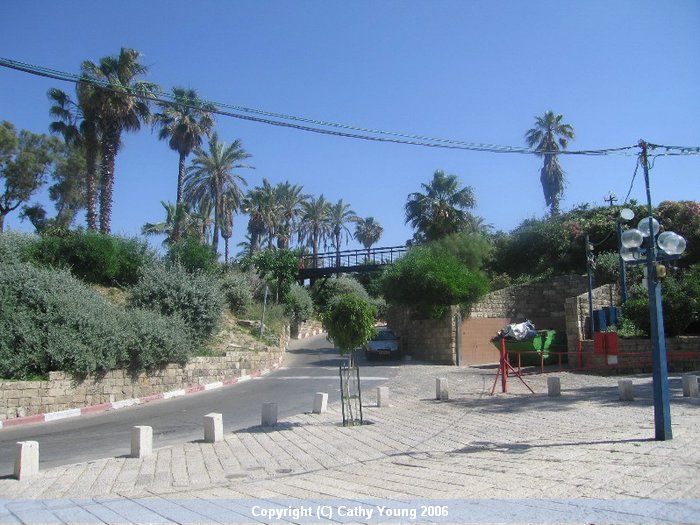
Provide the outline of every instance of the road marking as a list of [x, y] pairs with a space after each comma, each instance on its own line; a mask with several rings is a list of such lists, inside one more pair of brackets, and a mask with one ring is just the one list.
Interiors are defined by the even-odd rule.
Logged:
[[[268, 379], [291, 380], [311, 380], [316, 379], [321, 380], [338, 379], [339, 375], [335, 375], [331, 376], [279, 376], [269, 377]], [[362, 380], [384, 381], [389, 379], [388, 377], [370, 376], [361, 377], [361, 381]]]

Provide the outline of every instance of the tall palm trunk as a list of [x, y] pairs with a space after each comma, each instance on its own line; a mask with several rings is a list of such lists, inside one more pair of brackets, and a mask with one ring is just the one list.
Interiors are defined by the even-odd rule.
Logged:
[[334, 235], [335, 239], [336, 255], [336, 268], [340, 268], [340, 242], [341, 240], [342, 232], [335, 232]]
[[113, 193], [114, 173], [115, 160], [120, 138], [120, 128], [113, 126], [106, 130], [102, 146], [101, 184], [100, 199], [100, 233], [109, 235], [111, 231], [111, 220]]
[[98, 227], [97, 206], [97, 157], [98, 141], [94, 138], [86, 141], [85, 148], [86, 170], [86, 184], [87, 218], [87, 226], [89, 230], [96, 231]]
[[313, 268], [318, 268], [318, 259], [320, 238], [320, 232], [315, 228], [313, 236]]
[[[184, 190], [186, 171], [186, 154], [180, 150], [179, 155], [178, 177], [176, 201], [176, 210], [180, 209], [184, 203]], [[174, 243], [181, 237], [181, 214], [176, 213], [175, 222], [173, 226], [173, 232], [172, 237]]]

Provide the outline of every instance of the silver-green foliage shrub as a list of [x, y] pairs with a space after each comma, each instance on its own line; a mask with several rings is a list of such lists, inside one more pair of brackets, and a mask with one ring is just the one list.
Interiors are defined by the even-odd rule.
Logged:
[[253, 295], [249, 281], [245, 274], [240, 273], [228, 272], [221, 282], [221, 289], [227, 304], [232, 313], [237, 314], [244, 312], [247, 307], [253, 302]]
[[5, 264], [15, 262], [26, 261], [32, 246], [38, 242], [38, 238], [34, 236], [30, 235], [11, 232], [4, 232], [0, 234], [0, 264]]
[[201, 272], [189, 272], [179, 264], [151, 264], [142, 268], [141, 276], [138, 282], [131, 290], [129, 301], [131, 307], [153, 310], [165, 315], [175, 315], [181, 317], [188, 326], [197, 340], [201, 342], [212, 334], [218, 325], [223, 311], [224, 299], [216, 278]]
[[55, 371], [64, 371], [75, 376], [106, 372], [116, 368], [130, 368], [135, 371], [184, 360], [192, 347], [188, 330], [182, 321], [149, 313], [130, 312], [108, 302], [95, 291], [66, 271], [38, 268], [26, 263], [0, 263], [0, 377], [11, 379], [22, 379]]
[[310, 294], [307, 289], [295, 283], [290, 288], [285, 301], [285, 313], [293, 322], [303, 322], [310, 318], [313, 314], [313, 302]]

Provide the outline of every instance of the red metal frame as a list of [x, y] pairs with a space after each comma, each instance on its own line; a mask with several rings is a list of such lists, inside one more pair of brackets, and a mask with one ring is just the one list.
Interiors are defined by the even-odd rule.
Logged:
[[533, 395], [535, 393], [530, 386], [526, 383], [522, 376], [520, 369], [520, 357], [518, 354], [518, 370], [516, 371], [511, 365], [509, 361], [508, 354], [506, 351], [505, 339], [501, 338], [500, 341], [500, 358], [498, 371], [495, 377], [493, 386], [491, 392], [493, 396], [499, 376], [501, 377], [501, 386], [503, 394], [508, 392], [508, 387], [507, 380], [509, 375], [509, 371], [513, 371], [513, 375], [517, 376]]

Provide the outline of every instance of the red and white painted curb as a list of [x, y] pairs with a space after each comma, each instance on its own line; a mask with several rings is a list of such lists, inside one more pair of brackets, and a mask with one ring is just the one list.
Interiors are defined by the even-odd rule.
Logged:
[[139, 398], [127, 399], [80, 408], [71, 409], [29, 416], [20, 417], [0, 421], [0, 429], [27, 424], [55, 421], [63, 419], [104, 412], [147, 403], [152, 401], [175, 398], [198, 392], [212, 390], [239, 383], [263, 376], [280, 367], [278, 362], [269, 368], [252, 372], [243, 376], [213, 383], [192, 385], [188, 387], [163, 393], [159, 393]]

